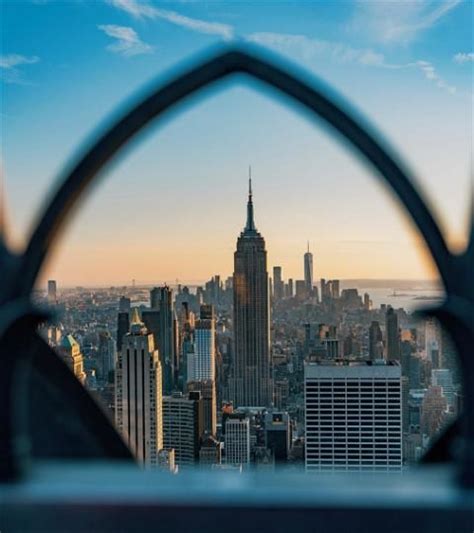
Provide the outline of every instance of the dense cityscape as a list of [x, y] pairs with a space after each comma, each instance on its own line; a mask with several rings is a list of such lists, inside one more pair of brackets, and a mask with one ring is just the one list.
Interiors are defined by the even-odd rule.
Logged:
[[58, 290], [56, 280], [49, 280], [46, 295], [39, 290], [37, 299], [45, 301], [57, 311], [58, 321], [42, 326], [43, 335], [108, 414], [141, 464], [175, 472], [192, 466], [241, 472], [248, 469], [289, 467], [307, 472], [340, 470], [398, 472], [417, 461], [448, 421], [455, 418], [461, 409], [462, 393], [454, 348], [435, 320], [415, 317], [407, 310], [385, 304], [375, 307], [368, 292], [362, 293], [336, 279], [314, 281], [313, 255], [308, 244], [302, 263], [303, 280], [284, 279], [281, 266], [274, 266], [270, 278], [265, 243], [255, 224], [251, 183], [249, 179], [246, 223], [235, 246], [233, 275], [224, 280], [217, 274], [203, 286], [113, 287], [101, 289], [76, 288]]

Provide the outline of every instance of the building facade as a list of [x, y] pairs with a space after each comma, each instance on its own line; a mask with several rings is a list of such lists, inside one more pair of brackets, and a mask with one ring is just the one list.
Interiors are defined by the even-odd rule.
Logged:
[[395, 311], [392, 307], [388, 307], [386, 314], [386, 355], [387, 361], [400, 361], [400, 335], [398, 321], [398, 317]]
[[154, 467], [158, 465], [158, 453], [163, 447], [162, 387], [161, 367], [157, 351], [154, 346], [153, 335], [149, 333], [139, 317], [136, 307], [133, 312], [129, 333], [123, 337], [122, 349], [118, 356], [115, 378], [116, 395], [115, 402], [115, 410], [116, 424], [131, 449], [140, 463], [148, 467]]
[[304, 375], [305, 397], [305, 432], [306, 438], [305, 463], [307, 471], [385, 471], [400, 470], [402, 465], [402, 408], [401, 369], [397, 363], [384, 363], [373, 365], [368, 362], [346, 364], [306, 364]]
[[250, 464], [250, 422], [244, 413], [232, 413], [227, 416], [225, 422], [225, 463], [231, 465], [240, 465], [244, 466]]
[[158, 347], [163, 374], [163, 390], [164, 394], [171, 394], [174, 388], [176, 374], [177, 372], [177, 333], [176, 329], [177, 323], [174, 312], [173, 305], [173, 290], [167, 286], [153, 288], [150, 292], [150, 303], [151, 309], [159, 312], [158, 319], [159, 321], [157, 334], [158, 340]]
[[170, 396], [163, 397], [163, 429], [164, 449], [175, 449], [175, 462], [180, 467], [192, 466], [197, 460], [199, 456], [199, 447], [200, 441], [203, 431], [203, 423], [202, 400], [199, 392], [191, 392], [185, 396], [180, 392], [175, 392]]
[[309, 249], [309, 242], [308, 244], [307, 252], [304, 255], [304, 279], [306, 290], [306, 295], [311, 296], [313, 292], [313, 256]]
[[237, 249], [234, 255], [233, 309], [234, 327], [234, 357], [231, 377], [229, 381], [230, 396], [236, 406], [271, 406], [273, 393], [271, 381], [270, 362], [270, 328], [267, 259], [264, 239], [257, 230], [254, 221], [251, 182], [249, 180], [249, 190], [246, 225], [237, 242]]
[[72, 335], [65, 335], [63, 338], [58, 348], [59, 355], [71, 370], [83, 386], [86, 380], [86, 375], [84, 371], [84, 362], [79, 343], [74, 338]]

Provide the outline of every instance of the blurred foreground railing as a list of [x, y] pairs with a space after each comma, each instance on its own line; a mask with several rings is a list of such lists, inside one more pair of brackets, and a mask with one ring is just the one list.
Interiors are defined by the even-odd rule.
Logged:
[[[337, 133], [355, 153], [375, 169], [377, 175], [394, 193], [422, 236], [439, 271], [447, 297], [440, 306], [424, 312], [436, 317], [452, 338], [459, 354], [464, 388], [464, 411], [455, 429], [447, 433], [439, 448], [430, 451], [428, 458], [444, 459], [449, 448], [456, 474], [456, 486], [447, 473], [439, 482], [449, 481], [449, 487], [473, 487], [474, 480], [474, 221], [471, 216], [471, 237], [466, 251], [460, 256], [450, 253], [437, 223], [407, 170], [369, 127], [360, 121], [346, 103], [341, 103], [316, 79], [310, 84], [261, 53], [235, 47], [206, 59], [165, 84], [158, 84], [106, 130], [63, 175], [57, 189], [45, 205], [43, 212], [23, 254], [16, 255], [0, 240], [0, 355], [1, 359], [0, 392], [0, 481], [27, 481], [28, 466], [32, 457], [56, 457], [132, 460], [130, 453], [108, 420], [48, 346], [36, 333], [38, 323], [48, 318], [46, 313], [35, 308], [31, 299], [32, 290], [46, 258], [72, 211], [100, 176], [100, 172], [134, 136], [200, 90], [232, 75], [244, 74], [257, 79], [280, 92]], [[5, 495], [11, 503], [10, 512], [20, 509], [14, 495], [27, 495], [32, 506], [41, 488], [41, 480], [27, 488], [5, 489]], [[304, 510], [301, 503], [290, 497], [287, 502], [293, 513], [281, 518], [288, 528], [299, 516], [296, 509]], [[347, 519], [352, 523], [352, 513], [375, 508], [369, 504], [366, 508], [357, 497], [352, 504], [344, 503]], [[272, 506], [269, 501], [256, 499], [261, 502], [261, 518], [271, 519], [267, 512]], [[127, 482], [125, 478], [120, 498], [127, 498]], [[51, 496], [61, 503], [61, 495], [52, 489]], [[319, 510], [318, 520], [333, 516]], [[68, 487], [75, 498], [77, 486], [71, 483]], [[318, 483], [317, 493], [323, 495], [324, 487]], [[44, 500], [38, 499], [37, 504], [49, 509]], [[167, 512], [173, 513], [174, 505], [166, 504]], [[229, 481], [228, 494], [230, 499], [233, 485]], [[409, 500], [396, 500], [409, 507]], [[63, 511], [72, 509], [65, 502]], [[426, 491], [429, 484], [418, 486]], [[86, 505], [74, 509], [88, 510]], [[446, 494], [446, 502], [454, 501]]]

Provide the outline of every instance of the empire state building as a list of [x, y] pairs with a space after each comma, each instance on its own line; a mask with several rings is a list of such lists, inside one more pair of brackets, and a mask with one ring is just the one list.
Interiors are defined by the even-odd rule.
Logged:
[[237, 241], [237, 248], [234, 255], [233, 295], [234, 344], [233, 373], [229, 380], [229, 393], [236, 407], [249, 406], [270, 406], [272, 402], [272, 383], [270, 371], [270, 329], [267, 257], [264, 239], [255, 227], [253, 210], [252, 191], [250, 177], [246, 224]]

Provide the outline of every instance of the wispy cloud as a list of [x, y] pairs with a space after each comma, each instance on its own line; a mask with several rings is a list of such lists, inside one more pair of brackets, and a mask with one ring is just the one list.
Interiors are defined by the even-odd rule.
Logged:
[[342, 43], [310, 38], [304, 35], [298, 34], [286, 34], [262, 32], [250, 34], [246, 37], [247, 41], [271, 48], [284, 53], [296, 54], [307, 60], [311, 60], [322, 55], [326, 55], [339, 62], [353, 62], [368, 66], [390, 66], [385, 63], [384, 55], [376, 52], [371, 49], [361, 49], [352, 47]]
[[454, 62], [459, 64], [463, 64], [471, 62], [474, 62], [474, 55], [473, 51], [468, 53], [458, 53], [454, 55], [453, 60]]
[[24, 84], [25, 82], [18, 67], [39, 62], [39, 58], [36, 56], [25, 56], [17, 54], [9, 54], [0, 56], [0, 62], [1, 76], [4, 81], [8, 83], [13, 83]]
[[388, 69], [418, 69], [426, 79], [433, 83], [439, 88], [447, 91], [452, 94], [456, 93], [456, 88], [445, 81], [438, 73], [432, 63], [423, 60], [402, 64], [392, 63], [386, 60], [384, 54], [369, 48], [356, 48], [343, 43], [311, 38], [301, 34], [255, 33], [247, 36], [246, 40], [275, 50], [293, 57], [299, 57], [308, 62], [314, 61], [321, 57], [326, 57], [333, 61], [341, 63], [353, 63], [368, 67], [374, 67]]
[[128, 13], [137, 18], [160, 19], [164, 20], [181, 27], [204, 34], [215, 35], [224, 40], [231, 40], [234, 36], [234, 29], [231, 25], [215, 22], [210, 22], [199, 19], [188, 17], [174, 11], [156, 7], [148, 3], [139, 2], [135, 0], [107, 0], [109, 4]]
[[432, 63], [422, 60], [420, 60], [410, 64], [406, 66], [414, 66], [418, 68], [422, 73], [426, 79], [433, 83], [439, 88], [445, 90], [451, 94], [455, 94], [457, 92], [456, 87], [447, 83], [438, 73]]
[[116, 41], [106, 47], [109, 51], [117, 53], [127, 57], [143, 54], [151, 53], [153, 51], [153, 47], [143, 42], [132, 28], [123, 26], [111, 25], [100, 25], [97, 27], [107, 35]]
[[421, 0], [375, 1], [359, 0], [356, 5], [356, 11], [351, 25], [357, 32], [363, 32], [368, 37], [378, 42], [385, 43], [391, 43], [406, 44], [412, 41], [422, 32], [432, 27], [452, 10], [461, 3], [461, 0]]
[[10, 54], [6, 55], [0, 56], [0, 68], [5, 69], [12, 69], [20, 65], [37, 63], [40, 59], [36, 56], [31, 56], [29, 57], [17, 54]]

